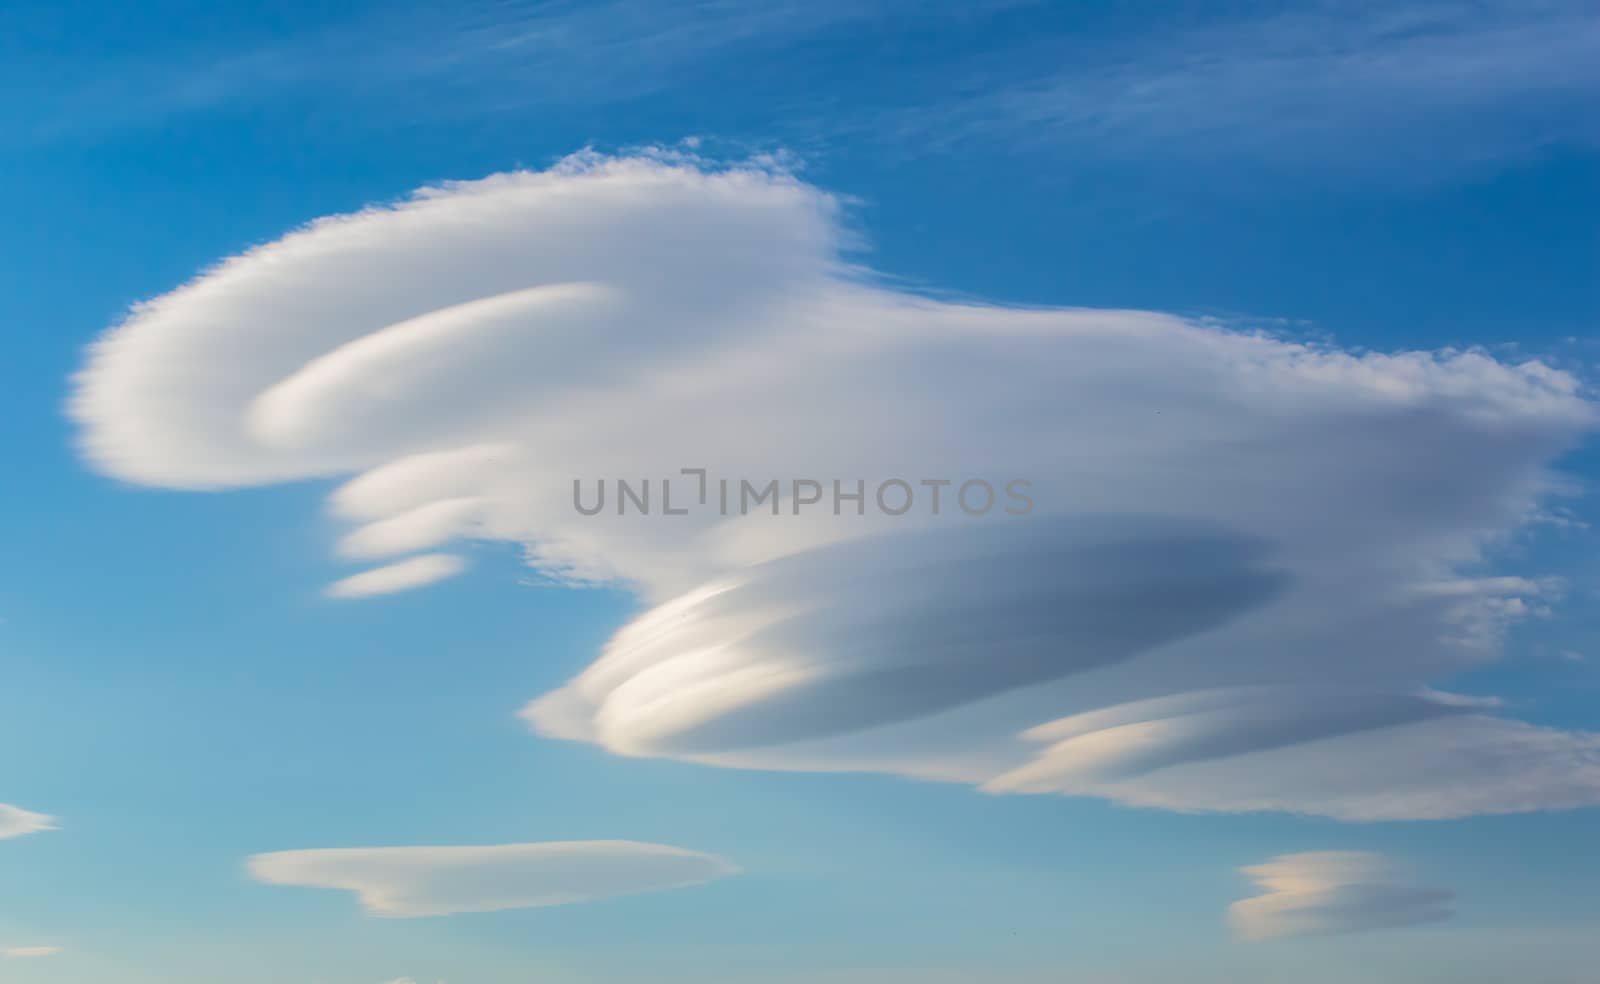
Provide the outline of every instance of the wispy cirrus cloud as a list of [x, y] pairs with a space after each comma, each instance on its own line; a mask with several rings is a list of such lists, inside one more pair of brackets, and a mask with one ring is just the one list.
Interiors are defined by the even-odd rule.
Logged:
[[[1166, 167], [1287, 167], [1302, 180], [1318, 172], [1434, 181], [1494, 168], [1561, 146], [1595, 147], [1600, 138], [1591, 122], [1600, 110], [1600, 27], [1581, 0], [1436, 0], [1420, 5], [1387, 0], [1232, 10], [1156, 5], [1136, 20], [1086, 9], [1067, 19], [1051, 6], [1018, 0], [932, 4], [698, 0], [669, 7], [629, 0], [563, 2], [386, 7], [381, 17], [330, 20], [224, 47], [144, 33], [152, 47], [111, 60], [41, 55], [25, 47], [0, 60], [0, 77], [40, 92], [2, 117], [8, 140], [40, 141], [161, 122], [175, 116], [240, 110], [313, 97], [346, 103], [346, 119], [381, 128], [403, 104], [407, 120], [503, 119], [624, 103], [668, 107], [698, 133], [791, 144], [856, 139], [888, 155], [913, 156], [994, 145], [1049, 154], [1059, 168], [1145, 163]], [[923, 29], [874, 51], [872, 76], [838, 72], [837, 54], [910, 20]], [[751, 133], [745, 113], [721, 113], [743, 97], [762, 105], [763, 129]], [[954, 44], [976, 18], [988, 21], [980, 44]], [[744, 80], [745, 97], [720, 84], [733, 74]], [[704, 86], [718, 86], [718, 100], [699, 98]]]
[[624, 841], [578, 841], [463, 847], [400, 847], [299, 850], [256, 855], [248, 860], [248, 870], [256, 880], [269, 884], [327, 888], [354, 891], [370, 914], [398, 919], [570, 904], [704, 883], [736, 873], [734, 865], [711, 855], [666, 845]]
[[[398, 3], [373, 14], [305, 21], [294, 31], [255, 35], [247, 17], [235, 39], [209, 35], [202, 44], [181, 33], [169, 38], [145, 24], [141, 48], [114, 47], [115, 56], [93, 47], [93, 56], [75, 57], [71, 46], [21, 46], [0, 62], [0, 77], [21, 86], [44, 77], [37, 99], [10, 107], [9, 139], [39, 142], [155, 124], [186, 115], [235, 111], [318, 93], [361, 103], [368, 123], [379, 124], [397, 93], [407, 93], [408, 110], [441, 118], [497, 116], [537, 108], [602, 105], [639, 99], [700, 77], [709, 65], [758, 57], [825, 34], [882, 19], [915, 5], [904, 0], [868, 5], [837, 2], [695, 0], [666, 7], [637, 0], [514, 2], [468, 2], [447, 7]], [[963, 20], [969, 13], [954, 4], [944, 16]], [[25, 20], [15, 36], [27, 38]]]
[[1401, 866], [1384, 856], [1368, 852], [1311, 852], [1281, 856], [1241, 870], [1262, 889], [1264, 894], [1234, 903], [1229, 910], [1230, 923], [1243, 938], [1256, 941], [1286, 937], [1324, 935], [1409, 926], [1450, 919], [1453, 892], [1417, 885]]
[[1591, 123], [1600, 109], [1600, 27], [1586, 4], [1563, 0], [1475, 3], [1436, 0], [1426, 4], [1310, 4], [1273, 13], [1174, 19], [1142, 33], [1095, 42], [1071, 36], [1039, 43], [1032, 56], [983, 68], [965, 87], [974, 94], [881, 121], [905, 136], [943, 144], [1000, 139], [1039, 147], [1070, 146], [1074, 154], [1106, 161], [1143, 161], [1167, 165], [1275, 163], [1295, 167], [1300, 175], [1328, 170], [1440, 178], [1528, 156], [1554, 145], [1600, 146], [1600, 130]]
[[[1503, 629], [1545, 603], [1547, 580], [1494, 571], [1492, 546], [1527, 525], [1562, 484], [1551, 466], [1597, 422], [1580, 379], [1535, 361], [1505, 362], [1478, 351], [1359, 353], [1150, 312], [1016, 309], [938, 301], [892, 289], [845, 259], [840, 202], [762, 160], [730, 168], [659, 153], [618, 160], [586, 154], [552, 169], [426, 189], [404, 203], [313, 223], [139, 307], [93, 348], [72, 399], [88, 459], [102, 471], [145, 484], [212, 489], [339, 475], [329, 508], [352, 526], [336, 552], [371, 564], [469, 538], [516, 543], [541, 572], [569, 580], [621, 582], [654, 607], [617, 633], [593, 665], [523, 711], [538, 731], [623, 753], [754, 768], [889, 772], [972, 784], [992, 792], [1081, 795], [1173, 809], [1286, 810], [1353, 819], [1420, 819], [1600, 804], [1600, 737], [1515, 721], [1494, 701], [1440, 693], [1431, 684], [1496, 658]], [[1037, 508], [1025, 515], [837, 513], [783, 492], [780, 514], [582, 515], [573, 499], [574, 480], [677, 476], [686, 467], [732, 478], [906, 480], [1027, 479]], [[407, 586], [383, 566], [368, 574], [382, 590]]]

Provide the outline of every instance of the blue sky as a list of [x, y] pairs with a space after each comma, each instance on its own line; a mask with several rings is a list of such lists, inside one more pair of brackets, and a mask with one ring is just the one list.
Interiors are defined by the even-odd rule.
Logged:
[[[0, 749], [0, 914], [0, 980], [342, 984], [669, 981], [787, 982], [1582, 981], [1596, 957], [1600, 587], [1593, 565], [1597, 169], [1600, 27], [1582, 4], [882, 4], [753, 2], [400, 6], [10, 5], [0, 35], [0, 251], [0, 443], [10, 467], [0, 489]], [[923, 515], [864, 523], [580, 518], [566, 502], [572, 480], [669, 475], [697, 465], [740, 478], [1031, 480], [1042, 515], [972, 527]], [[453, 855], [302, 856], [282, 852], [555, 844], [555, 854], [497, 855], [474, 875]], [[611, 641], [629, 620], [688, 591], [688, 620]], [[353, 894], [393, 885], [423, 913], [384, 912]], [[447, 558], [399, 591], [408, 556]], [[372, 597], [329, 597], [368, 568]], [[543, 904], [559, 878], [581, 903]]]

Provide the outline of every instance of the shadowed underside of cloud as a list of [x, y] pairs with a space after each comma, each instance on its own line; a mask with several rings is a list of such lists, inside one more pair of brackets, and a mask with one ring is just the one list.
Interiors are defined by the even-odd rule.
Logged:
[[[653, 607], [617, 634], [593, 666], [524, 712], [539, 731], [631, 754], [751, 768], [880, 771], [975, 784], [991, 792], [1084, 794], [1176, 809], [1284, 809], [1351, 818], [1437, 817], [1600, 803], [1600, 739], [1502, 719], [1493, 703], [1436, 692], [1429, 684], [1494, 658], [1505, 625], [1540, 606], [1551, 585], [1537, 578], [1482, 576], [1487, 546], [1533, 519], [1558, 482], [1549, 467], [1596, 419], [1577, 379], [1536, 362], [1506, 364], [1480, 352], [1352, 353], [1139, 311], [1023, 310], [936, 301], [887, 288], [845, 261], [836, 201], [763, 163], [729, 168], [652, 154], [628, 159], [575, 158], [553, 169], [427, 189], [396, 205], [320, 220], [139, 307], [92, 349], [71, 403], [91, 463], [131, 482], [217, 489], [321, 476], [349, 476], [329, 504], [352, 528], [336, 547], [341, 558], [385, 565], [338, 582], [338, 598], [417, 587], [461, 568], [449, 545], [468, 538], [514, 542], [548, 576], [625, 584]], [[725, 516], [712, 505], [673, 516], [647, 515], [576, 510], [573, 483], [672, 478], [681, 504], [687, 467], [734, 482], [786, 482], [772, 508]], [[820, 484], [906, 480], [923, 499], [906, 515], [804, 500], [793, 478]], [[1030, 482], [1031, 512], [972, 517], [951, 503], [957, 485], [971, 479]], [[942, 513], [931, 512], [922, 480], [952, 480]]]
[[826, 547], [764, 564], [658, 619], [635, 624], [571, 689], [590, 704], [604, 743], [619, 750], [689, 753], [750, 748], [852, 732], [927, 715], [1001, 693], [1135, 658], [1139, 653], [1221, 624], [1267, 601], [1281, 588], [1282, 577], [1265, 566], [1257, 544], [1201, 527], [1142, 518], [1102, 517], [894, 535]]
[[56, 829], [54, 817], [26, 810], [0, 802], [0, 840], [18, 837], [33, 833]]
[[403, 918], [560, 905], [698, 884], [736, 873], [734, 866], [714, 856], [665, 845], [623, 841], [582, 841], [500, 845], [476, 847], [411, 847], [301, 850], [256, 855], [249, 859], [248, 869], [257, 880], [270, 884], [331, 888], [356, 892], [367, 911], [376, 916]]
[[1281, 856], [1241, 870], [1263, 890], [1262, 895], [1235, 903], [1229, 908], [1230, 921], [1240, 936], [1250, 940], [1334, 934], [1438, 922], [1451, 917], [1452, 892], [1415, 885], [1401, 868], [1381, 855], [1364, 852], [1311, 852]]

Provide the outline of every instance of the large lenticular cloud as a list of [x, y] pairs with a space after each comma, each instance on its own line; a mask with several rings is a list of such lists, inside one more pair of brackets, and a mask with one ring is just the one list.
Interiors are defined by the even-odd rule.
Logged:
[[[755, 768], [881, 771], [974, 784], [992, 792], [1092, 795], [1174, 809], [1305, 811], [1352, 819], [1442, 817], [1600, 803], [1600, 739], [1502, 719], [1493, 705], [1429, 687], [1496, 655], [1501, 631], [1544, 589], [1539, 579], [1482, 576], [1486, 545], [1532, 519], [1553, 482], [1548, 466], [1595, 421], [1577, 380], [1536, 362], [1509, 365], [1480, 352], [1347, 353], [1144, 311], [1021, 310], [937, 301], [892, 289], [843, 260], [839, 208], [831, 197], [775, 169], [646, 156], [572, 159], [553, 169], [427, 189], [398, 204], [318, 221], [139, 307], [92, 349], [72, 401], [86, 457], [101, 471], [138, 483], [185, 488], [235, 487], [317, 476], [346, 477], [330, 507], [351, 525], [337, 552], [367, 566], [328, 592], [349, 599], [419, 587], [463, 568], [451, 545], [467, 538], [512, 541], [551, 576], [626, 584], [652, 607], [616, 636], [592, 667], [524, 711], [539, 731], [631, 754]], [[677, 479], [673, 495], [693, 495], [683, 470], [781, 490], [748, 514], [704, 506], [666, 515], [616, 514], [616, 480]], [[969, 480], [1023, 483], [1029, 508], [968, 515], [954, 495]], [[904, 516], [836, 501], [833, 481], [877, 491], [898, 480], [922, 498]], [[609, 507], [585, 516], [573, 492], [612, 482]]]

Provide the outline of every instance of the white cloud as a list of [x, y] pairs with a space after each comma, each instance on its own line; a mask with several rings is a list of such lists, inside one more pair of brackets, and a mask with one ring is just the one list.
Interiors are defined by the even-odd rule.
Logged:
[[26, 810], [0, 802], [0, 840], [18, 837], [33, 833], [57, 829], [54, 817]]
[[1401, 867], [1379, 854], [1364, 852], [1310, 852], [1283, 856], [1240, 870], [1258, 884], [1264, 894], [1232, 904], [1229, 919], [1240, 936], [1250, 940], [1341, 933], [1413, 925], [1444, 920], [1454, 914], [1448, 906], [1452, 892], [1416, 885]]
[[[1495, 704], [1438, 693], [1428, 684], [1495, 658], [1503, 627], [1539, 608], [1555, 588], [1542, 578], [1485, 574], [1491, 546], [1530, 521], [1559, 482], [1549, 466], [1596, 422], [1577, 379], [1533, 361], [1510, 365], [1481, 352], [1352, 353], [1140, 311], [1024, 310], [932, 300], [889, 288], [840, 258], [846, 237], [833, 198], [763, 164], [720, 170], [660, 157], [575, 159], [551, 170], [428, 189], [397, 205], [321, 220], [141, 306], [94, 347], [72, 399], [88, 459], [105, 472], [145, 484], [204, 489], [353, 474], [330, 498], [331, 512], [354, 526], [337, 547], [347, 557], [394, 557], [466, 537], [513, 542], [547, 575], [624, 583], [655, 607], [618, 633], [593, 667], [524, 712], [539, 730], [625, 753], [756, 768], [882, 771], [970, 783], [994, 792], [1083, 794], [1176, 809], [1283, 809], [1352, 818], [1424, 818], [1600, 803], [1600, 738], [1505, 720]], [[659, 515], [663, 477], [680, 505], [696, 491], [685, 467], [738, 481], [1030, 480], [1031, 515], [969, 518], [951, 503], [896, 518], [782, 503], [782, 516]], [[656, 515], [579, 514], [573, 484], [654, 479]], [[386, 567], [335, 585], [336, 595], [408, 586]]]
[[256, 855], [248, 860], [250, 874], [263, 883], [340, 889], [355, 892], [368, 912], [376, 916], [406, 918], [569, 904], [703, 883], [737, 872], [731, 864], [715, 856], [664, 845], [624, 841], [586, 841], [518, 844], [472, 847], [407, 847], [299, 850]]
[[0, 949], [0, 956], [7, 958], [40, 958], [58, 955], [64, 951], [58, 946], [18, 946]]
[[329, 586], [326, 593], [332, 598], [359, 598], [408, 590], [427, 585], [454, 576], [464, 570], [465, 562], [459, 557], [441, 554], [431, 554], [410, 558], [344, 578]]

